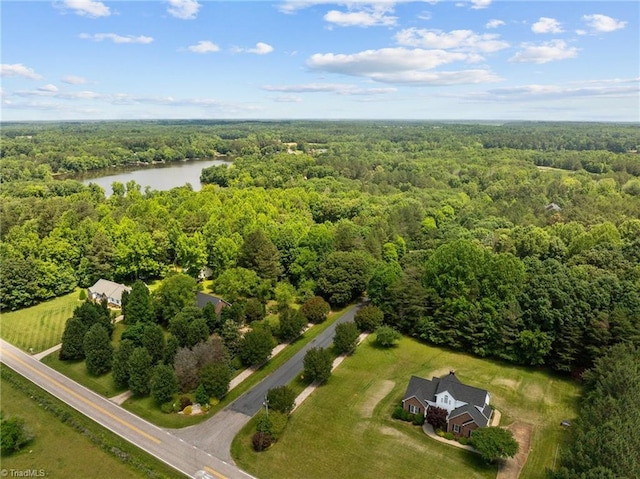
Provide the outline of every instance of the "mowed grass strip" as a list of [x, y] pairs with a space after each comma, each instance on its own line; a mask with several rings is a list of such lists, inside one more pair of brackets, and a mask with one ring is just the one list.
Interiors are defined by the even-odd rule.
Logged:
[[[9, 456], [2, 456], [2, 468], [8, 471], [42, 470], [46, 477], [55, 479], [108, 477], [122, 479], [135, 479], [149, 476], [145, 473], [137, 471], [103, 450], [83, 435], [54, 416], [52, 412], [44, 408], [36, 401], [4, 379], [0, 381], [0, 400], [4, 414], [23, 417], [35, 438], [20, 451]], [[157, 477], [184, 477], [167, 467], [148, 458], [153, 464], [153, 470], [157, 472]], [[99, 426], [91, 425], [104, 436], [113, 435]], [[134, 446], [120, 446], [130, 454]], [[68, 408], [70, 414], [80, 414]], [[115, 438], [113, 444], [121, 440]]]
[[37, 353], [45, 350], [60, 343], [67, 319], [71, 317], [75, 308], [81, 304], [79, 300], [79, 289], [66, 295], [44, 302], [32, 307], [2, 314], [0, 318], [0, 337], [12, 344], [27, 352]]
[[425, 345], [409, 338], [403, 338], [397, 347], [388, 350], [376, 348], [371, 337], [336, 370], [326, 385], [319, 388], [294, 412], [282, 439], [266, 452], [254, 453], [249, 442], [256, 426], [251, 422], [234, 440], [232, 454], [240, 467], [265, 479], [316, 478], [425, 477], [449, 479], [466, 478], [494, 478], [498, 470], [482, 462], [478, 455], [434, 441], [426, 436], [420, 428], [391, 418], [391, 412], [401, 399], [411, 375], [429, 378], [446, 374], [453, 369], [464, 383], [490, 390], [493, 402], [509, 421], [522, 421], [534, 424], [534, 437], [529, 460], [520, 478], [540, 478], [545, 468], [553, 466], [553, 453], [562, 439], [559, 423], [562, 418], [573, 418], [579, 388], [570, 381], [552, 376], [545, 372], [522, 368]]

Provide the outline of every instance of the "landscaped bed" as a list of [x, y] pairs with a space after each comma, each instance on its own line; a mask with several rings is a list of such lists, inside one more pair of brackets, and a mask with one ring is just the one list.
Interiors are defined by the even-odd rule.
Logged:
[[574, 416], [574, 404], [580, 389], [573, 383], [541, 371], [517, 367], [425, 345], [409, 338], [402, 338], [398, 347], [386, 350], [376, 347], [370, 337], [334, 373], [327, 384], [317, 389], [294, 413], [282, 438], [266, 452], [254, 453], [249, 442], [256, 425], [250, 422], [234, 440], [232, 453], [239, 466], [265, 479], [276, 478], [373, 477], [423, 477], [428, 466], [429, 476], [453, 479], [460, 477], [477, 478], [496, 477], [497, 467], [485, 465], [477, 454], [442, 444], [427, 437], [419, 427], [390, 418], [393, 408], [399, 403], [411, 374], [428, 378], [441, 375], [453, 369], [465, 383], [490, 390], [492, 402], [503, 414], [502, 426], [515, 420], [535, 425], [532, 449], [521, 478], [538, 478], [545, 467], [552, 467], [555, 448], [563, 443], [559, 423], [564, 418]]

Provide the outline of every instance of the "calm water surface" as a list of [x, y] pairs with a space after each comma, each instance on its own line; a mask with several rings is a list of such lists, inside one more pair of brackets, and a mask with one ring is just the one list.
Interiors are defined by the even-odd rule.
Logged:
[[199, 191], [202, 186], [199, 179], [202, 169], [215, 165], [232, 164], [228, 161], [217, 159], [215, 160], [203, 160], [179, 162], [140, 167], [140, 169], [109, 169], [76, 178], [84, 184], [95, 183], [104, 189], [107, 197], [112, 194], [112, 182], [119, 182], [125, 184], [132, 180], [141, 186], [142, 193], [147, 186], [154, 190], [167, 190], [190, 183], [194, 191]]

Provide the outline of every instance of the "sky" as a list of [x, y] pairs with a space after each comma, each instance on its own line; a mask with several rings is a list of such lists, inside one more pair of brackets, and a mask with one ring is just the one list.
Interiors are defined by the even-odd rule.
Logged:
[[446, 0], [414, 1], [394, 0], [331, 2], [321, 0], [279, 1], [213, 1], [209, 0], [117, 1], [113, 2], [93, 0], [0, 1], [1, 121], [144, 119], [339, 119], [640, 121], [640, 1], [566, 1]]

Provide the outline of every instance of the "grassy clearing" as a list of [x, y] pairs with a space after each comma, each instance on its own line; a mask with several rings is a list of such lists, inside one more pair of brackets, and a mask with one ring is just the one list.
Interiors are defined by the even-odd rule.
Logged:
[[75, 308], [81, 304], [79, 300], [79, 289], [66, 295], [44, 302], [32, 307], [2, 314], [0, 321], [0, 337], [10, 343], [25, 351], [37, 353], [45, 350], [60, 343], [67, 319], [71, 317]]
[[259, 454], [252, 451], [249, 441], [255, 426], [251, 423], [233, 440], [232, 453], [240, 467], [265, 479], [342, 477], [358, 478], [381, 477], [424, 477], [425, 465], [429, 465], [429, 477], [452, 479], [461, 477], [476, 478], [495, 478], [497, 468], [484, 465], [477, 455], [431, 440], [417, 427], [391, 419], [391, 412], [401, 399], [411, 374], [428, 378], [445, 374], [454, 369], [463, 382], [490, 390], [492, 402], [508, 419], [532, 423], [535, 427], [532, 450], [521, 478], [541, 478], [545, 467], [551, 467], [556, 446], [562, 438], [559, 423], [562, 418], [572, 418], [579, 388], [569, 381], [554, 377], [545, 372], [516, 367], [422, 344], [412, 339], [402, 338], [398, 347], [388, 350], [377, 348], [370, 338], [336, 370], [326, 385], [316, 390], [294, 414], [282, 439], [267, 452]]
[[[47, 478], [69, 479], [67, 478], [115, 477], [122, 479], [150, 477], [149, 471], [153, 471], [154, 477], [178, 478], [183, 476], [157, 461], [91, 421], [3, 366], [3, 378], [0, 382], [0, 399], [4, 413], [23, 417], [35, 436], [33, 441], [22, 450], [12, 455], [2, 457], [2, 468], [9, 470], [42, 469]], [[66, 415], [68, 422], [72, 421], [84, 430], [84, 434], [79, 432], [68, 424], [61, 422], [52, 410], [53, 403], [58, 411]], [[123, 462], [105, 449], [120, 451], [144, 470], [139, 470]], [[14, 378], [10, 381], [6, 381], [7, 374]], [[16, 387], [16, 382], [22, 387]]]

